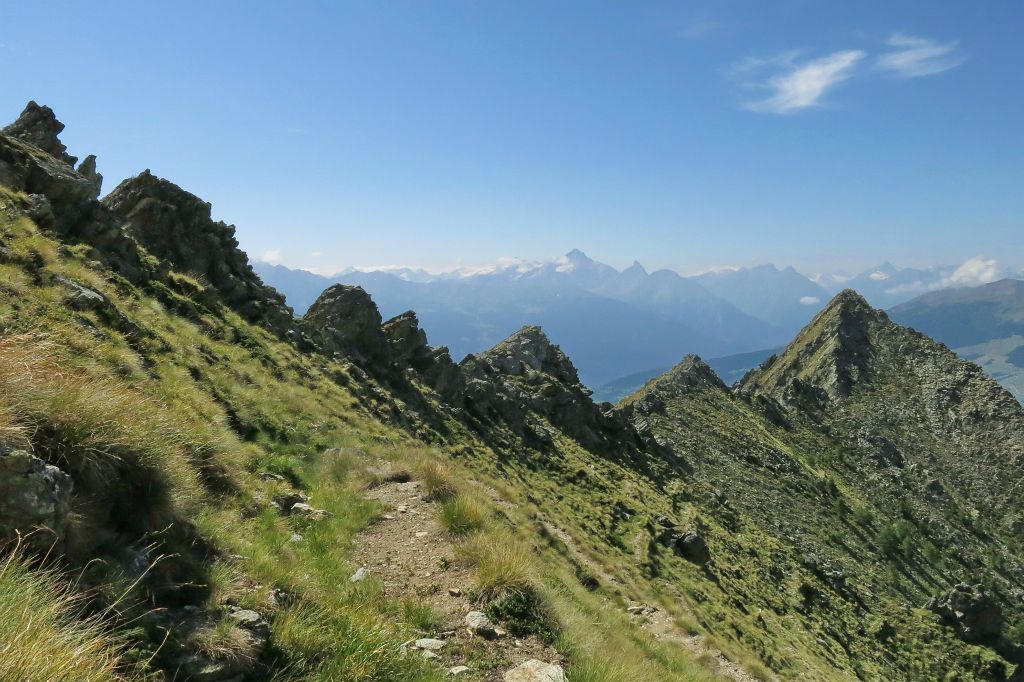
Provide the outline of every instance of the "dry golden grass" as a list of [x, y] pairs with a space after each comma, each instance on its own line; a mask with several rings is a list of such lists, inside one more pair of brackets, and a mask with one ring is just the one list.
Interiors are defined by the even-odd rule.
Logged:
[[105, 635], [95, 620], [80, 618], [80, 601], [51, 574], [31, 569], [19, 555], [11, 554], [0, 560], [0, 679], [23, 682], [51, 682], [55, 680], [73, 680], [77, 682], [109, 682], [131, 679], [127, 673], [119, 674], [118, 650], [113, 641]]
[[459, 557], [474, 567], [477, 589], [483, 599], [488, 600], [498, 596], [508, 591], [525, 590], [532, 588], [535, 568], [532, 554], [510, 534], [496, 533], [471, 535], [457, 550]]
[[428, 500], [445, 501], [455, 496], [458, 491], [457, 479], [450, 466], [446, 464], [436, 457], [429, 454], [424, 453], [415, 460], [412, 468], [416, 478], [421, 481]]
[[197, 473], [190, 458], [203, 450], [204, 444], [192, 442], [177, 429], [166, 409], [131, 388], [127, 383], [106, 377], [94, 377], [75, 367], [65, 352], [45, 334], [28, 333], [0, 337], [0, 435], [21, 446], [30, 441], [41, 449], [47, 457], [72, 473], [78, 483], [101, 492], [109, 482], [111, 471], [116, 468], [130, 481], [167, 495], [165, 511], [175, 502], [183, 502], [198, 495], [199, 487]]

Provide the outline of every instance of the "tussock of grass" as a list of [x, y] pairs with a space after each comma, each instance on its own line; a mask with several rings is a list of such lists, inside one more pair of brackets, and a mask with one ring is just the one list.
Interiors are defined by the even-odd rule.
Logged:
[[505, 591], [526, 591], [533, 587], [535, 568], [531, 553], [512, 537], [504, 534], [484, 535], [480, 534], [471, 537], [457, 549], [459, 556], [474, 567], [477, 590], [483, 599], [488, 600], [501, 596]]
[[0, 679], [23, 682], [50, 682], [54, 680], [73, 680], [77, 682], [111, 682], [128, 679], [128, 674], [118, 675], [118, 647], [101, 629], [95, 620], [80, 619], [80, 601], [51, 574], [34, 571], [18, 555], [9, 555], [0, 561]]
[[156, 504], [160, 495], [176, 495], [180, 502], [196, 496], [199, 488], [197, 475], [189, 460], [189, 447], [200, 452], [201, 444], [191, 443], [175, 428], [167, 411], [121, 382], [107, 378], [97, 378], [77, 369], [60, 350], [42, 334], [20, 334], [0, 338], [0, 400], [9, 425], [12, 421], [21, 428], [8, 432], [38, 446], [39, 454], [68, 470], [79, 484], [95, 491], [104, 491], [119, 472], [131, 486], [147, 492], [149, 509], [168, 511], [172, 501]]
[[460, 493], [442, 503], [439, 515], [442, 526], [450, 533], [457, 536], [470, 534], [483, 528], [487, 517], [487, 508], [475, 498], [465, 493]]
[[422, 484], [428, 500], [445, 501], [455, 496], [458, 491], [457, 481], [452, 468], [435, 457], [423, 453], [414, 464], [413, 471]]

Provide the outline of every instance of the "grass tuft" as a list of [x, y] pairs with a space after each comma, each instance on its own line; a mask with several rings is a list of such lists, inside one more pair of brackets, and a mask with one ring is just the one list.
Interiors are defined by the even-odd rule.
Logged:
[[47, 682], [53, 680], [74, 680], [78, 682], [111, 682], [138, 678], [120, 669], [117, 644], [102, 630], [96, 619], [81, 618], [81, 599], [70, 592], [54, 574], [31, 569], [25, 559], [15, 553], [0, 560], [0, 680], [16, 680], [24, 682]]
[[464, 493], [460, 493], [442, 503], [440, 511], [440, 523], [450, 534], [458, 536], [468, 535], [483, 528], [487, 517], [487, 509], [475, 498]]

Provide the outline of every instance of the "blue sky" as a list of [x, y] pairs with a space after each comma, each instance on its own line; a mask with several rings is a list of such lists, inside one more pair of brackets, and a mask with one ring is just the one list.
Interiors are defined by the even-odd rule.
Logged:
[[1021, 52], [1024, 4], [1017, 2], [884, 2], [742, 1], [606, 3], [514, 0], [510, 2], [13, 2], [0, 0], [1, 117], [12, 121], [29, 98], [51, 105], [68, 127], [62, 138], [74, 154], [96, 153], [109, 188], [147, 167], [213, 203], [215, 216], [237, 225], [239, 240], [251, 255], [324, 271], [348, 265], [475, 265], [506, 257], [542, 259], [576, 248], [619, 267], [633, 261], [690, 272], [716, 266], [772, 262], [805, 270], [858, 269], [886, 260], [908, 265], [947, 264], [982, 255], [1014, 269], [1024, 265], [1024, 59]]

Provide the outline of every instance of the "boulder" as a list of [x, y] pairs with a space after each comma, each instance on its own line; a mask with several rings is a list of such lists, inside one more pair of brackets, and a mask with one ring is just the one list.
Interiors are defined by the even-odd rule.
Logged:
[[46, 552], [52, 547], [58, 551], [62, 551], [67, 529], [72, 487], [71, 477], [58, 468], [47, 463], [23, 449], [12, 449], [0, 444], [0, 543], [6, 543], [20, 536], [28, 536], [26, 543], [29, 549]]
[[105, 306], [109, 303], [106, 297], [99, 293], [93, 290], [83, 286], [63, 276], [57, 276], [55, 280], [69, 290], [69, 293], [66, 300], [68, 306], [77, 311], [86, 311], [99, 309]]
[[931, 599], [925, 607], [937, 614], [944, 623], [956, 629], [961, 638], [968, 642], [975, 643], [997, 639], [1000, 635], [1004, 624], [1002, 609], [982, 585], [957, 584], [949, 592]]
[[378, 369], [391, 363], [391, 346], [382, 329], [382, 318], [376, 305], [368, 294], [361, 287], [336, 284], [325, 290], [309, 309], [302, 320], [305, 327], [324, 352], [348, 356], [366, 369]]
[[531, 659], [513, 669], [506, 672], [503, 677], [504, 682], [566, 682], [566, 677], [563, 668], [559, 665], [546, 663], [536, 659]]
[[496, 630], [495, 626], [485, 613], [478, 611], [471, 611], [465, 616], [465, 621], [467, 628], [471, 634], [489, 639], [496, 636]]

